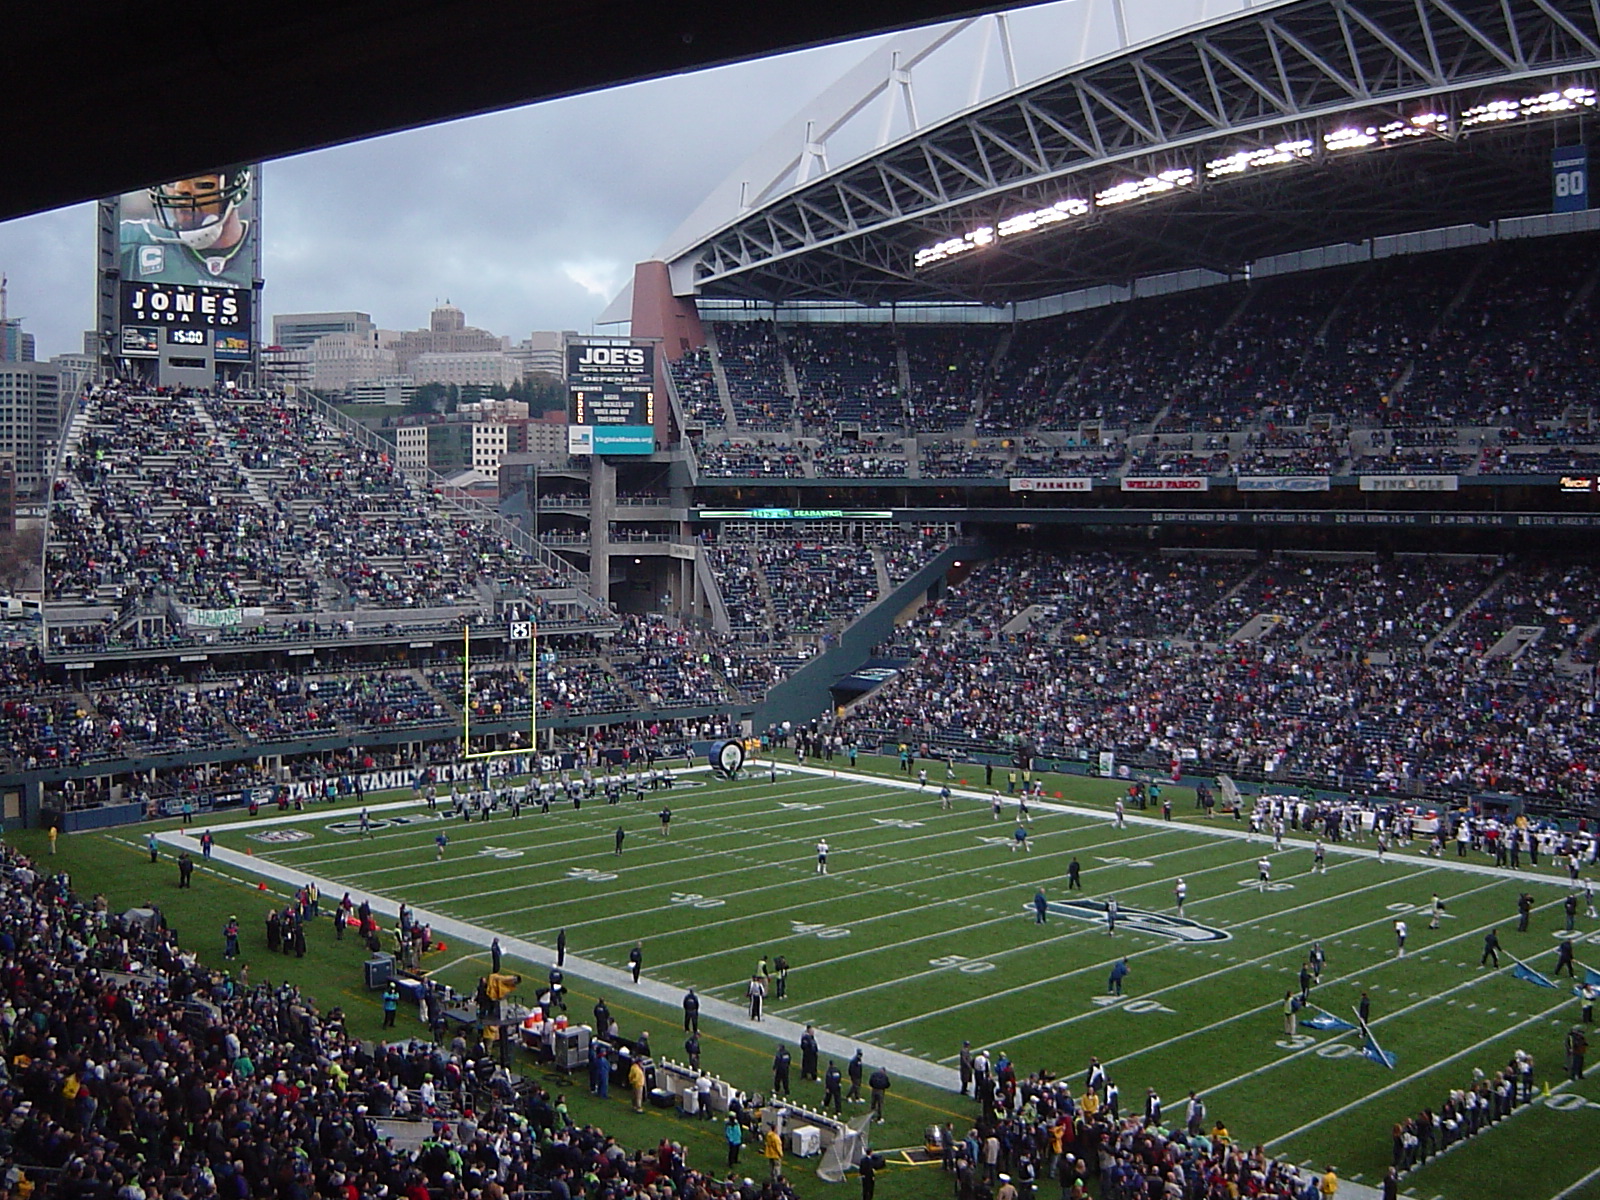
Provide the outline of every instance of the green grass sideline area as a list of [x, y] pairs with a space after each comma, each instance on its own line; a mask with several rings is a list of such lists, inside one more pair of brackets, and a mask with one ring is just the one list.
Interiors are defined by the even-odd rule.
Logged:
[[[320, 806], [284, 822], [276, 811], [212, 823], [219, 850], [434, 913], [492, 935], [548, 947], [565, 927], [571, 954], [606, 971], [605, 998], [628, 1036], [648, 1027], [657, 1054], [677, 1055], [682, 1039], [679, 1009], [610, 983], [642, 940], [646, 981], [740, 1005], [754, 963], [782, 953], [792, 965], [787, 999], [769, 1001], [770, 1016], [814, 1024], [837, 1040], [950, 1066], [963, 1040], [1009, 1055], [1022, 1075], [1043, 1067], [1081, 1083], [1090, 1054], [1107, 1064], [1129, 1110], [1154, 1086], [1173, 1113], [1193, 1088], [1239, 1140], [1376, 1185], [1389, 1161], [1392, 1123], [1501, 1068], [1518, 1047], [1533, 1053], [1539, 1086], [1562, 1084], [1562, 1038], [1579, 1014], [1568, 986], [1548, 990], [1478, 965], [1484, 932], [1498, 927], [1505, 950], [1550, 973], [1566, 880], [1553, 870], [1506, 876], [1398, 847], [1380, 864], [1367, 846], [1329, 853], [1326, 874], [1313, 873], [1308, 840], [1290, 837], [1280, 853], [1225, 818], [1203, 822], [1179, 788], [1171, 824], [1134, 815], [1119, 829], [1107, 810], [1121, 783], [1047, 776], [1046, 789], [1071, 805], [1035, 807], [1025, 849], [1016, 849], [1014, 800], [1005, 799], [997, 821], [980, 788], [941, 806], [942, 764], [919, 793], [888, 759], [861, 759], [857, 773], [754, 772], [736, 783], [687, 774], [678, 788], [610, 806], [598, 801], [466, 823], [445, 818], [378, 827], [368, 839], [349, 829], [352, 805]], [[115, 908], [154, 900], [205, 961], [220, 964], [222, 920], [237, 912], [252, 980], [292, 975], [320, 1004], [344, 1006], [353, 1031], [377, 1036], [380, 1016], [360, 977], [361, 948], [320, 923], [303, 960], [266, 954], [262, 917], [292, 889], [273, 881], [264, 897], [249, 864], [206, 863], [192, 890], [179, 891], [169, 853], [150, 866], [141, 839], [171, 823], [63, 837], [57, 861], [81, 893], [106, 892]], [[1588, 1081], [1565, 1087], [1407, 1177], [1409, 1195], [1467, 1200], [1500, 1196], [1511, 1173], [1520, 1197], [1600, 1196], [1591, 1152], [1599, 1111]], [[582, 1077], [553, 1079], [579, 1114], [638, 1146], [674, 1136], [702, 1166], [722, 1161], [716, 1127], [588, 1098]], [[1374, 1035], [1396, 1059], [1392, 1071], [1364, 1056], [1358, 1033], [1284, 1029], [1282, 1006], [1314, 939], [1329, 959], [1311, 1002], [1344, 1018], [1367, 992]], [[951, 1120], [963, 1132], [975, 1114], [970, 1100], [897, 1076], [878, 1147], [920, 1146], [925, 1124]], [[750, 1091], [767, 1091], [775, 1039], [744, 1021], [703, 1021], [706, 1067]], [[489, 968], [482, 944], [454, 942], [427, 965], [464, 992]], [[879, 1182], [885, 1196], [944, 1195], [950, 1181], [934, 1167], [890, 1169]], [[569, 969], [573, 1015], [586, 1016], [597, 990]], [[1538, 904], [1529, 933], [1515, 933], [1515, 896], [1531, 889]], [[429, 815], [408, 796], [367, 797], [380, 822], [390, 801], [415, 818]], [[1579, 923], [1579, 960], [1600, 956], [1594, 924]], [[1130, 967], [1121, 998], [1107, 993], [1110, 968], [1125, 956]], [[1185, 924], [1174, 922], [1174, 880], [1188, 883]], [[537, 957], [507, 966], [539, 981], [550, 964]], [[800, 1081], [795, 1046], [797, 1101], [819, 1104], [820, 1086]], [[802, 1170], [790, 1170], [805, 1196], [831, 1190]], [[1448, 904], [1441, 930], [1427, 928], [1432, 893]], [[1114, 895], [1123, 917], [1109, 935], [1102, 905]], [[1395, 954], [1395, 919], [1410, 925], [1406, 956]], [[816, 872], [816, 841], [829, 842], [829, 873]], [[48, 853], [42, 836], [16, 837], [32, 854]], [[1271, 859], [1271, 883], [1261, 889], [1256, 860]], [[301, 841], [262, 840], [269, 830], [294, 830]], [[1049, 904], [1042, 925], [1031, 901], [1042, 888]], [[672, 806], [671, 836], [662, 836], [658, 809]], [[433, 840], [442, 827], [450, 842], [441, 861]], [[1076, 858], [1083, 889], [1066, 884]]]

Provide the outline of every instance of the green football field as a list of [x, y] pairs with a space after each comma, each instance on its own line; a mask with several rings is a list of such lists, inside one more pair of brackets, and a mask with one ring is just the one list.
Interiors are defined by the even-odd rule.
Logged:
[[[769, 999], [768, 1014], [815, 1025], [842, 1038], [950, 1067], [963, 1040], [1010, 1056], [1022, 1074], [1041, 1068], [1081, 1081], [1090, 1055], [1098, 1056], [1120, 1086], [1124, 1111], [1138, 1111], [1153, 1086], [1178, 1118], [1191, 1088], [1239, 1139], [1296, 1162], [1337, 1164], [1343, 1176], [1376, 1185], [1389, 1161], [1392, 1123], [1503, 1067], [1518, 1047], [1530, 1052], [1553, 1094], [1407, 1177], [1406, 1192], [1421, 1198], [1502, 1196], [1500, 1172], [1515, 1166], [1519, 1197], [1600, 1196], [1591, 1147], [1600, 1128], [1596, 1089], [1563, 1081], [1562, 1039], [1579, 1014], [1569, 983], [1546, 990], [1511, 975], [1512, 954], [1550, 974], [1566, 879], [1552, 871], [1499, 874], [1482, 857], [1430, 859], [1411, 846], [1378, 861], [1371, 842], [1330, 848], [1326, 873], [1314, 873], [1309, 841], [1288, 839], [1279, 853], [1230, 820], [1197, 821], [1181, 789], [1174, 823], [1134, 814], [1119, 829], [1106, 808], [1115, 783], [1057, 779], [1069, 803], [1035, 806], [1025, 850], [1016, 849], [1016, 802], [1006, 799], [998, 820], [976, 791], [942, 808], [935, 777], [925, 790], [864, 774], [781, 772], [774, 783], [764, 769], [736, 783], [685, 773], [676, 787], [611, 806], [600, 800], [469, 823], [430, 817], [422, 805], [374, 806], [378, 829], [360, 838], [345, 806], [270, 826], [305, 840], [266, 843], [244, 823], [218, 827], [218, 846], [478, 927], [484, 933], [549, 946], [564, 927], [574, 958], [624, 969], [630, 947], [642, 941], [645, 979], [739, 1004], [758, 959], [783, 954], [792, 966], [786, 999]], [[1371, 1033], [1395, 1061], [1392, 1069], [1367, 1057], [1357, 1031], [1284, 1030], [1283, 1004], [1314, 938], [1328, 957], [1311, 1003], [1349, 1021], [1363, 990], [1371, 997]], [[1580, 915], [1578, 960], [1600, 960], [1600, 932]], [[1516, 933], [1515, 897], [1530, 889], [1538, 904], [1529, 933]], [[1503, 970], [1479, 967], [1484, 934], [1499, 928]], [[1107, 994], [1110, 968], [1126, 955], [1130, 972], [1121, 998]], [[1173, 887], [1180, 875], [1188, 885], [1183, 921], [1175, 920]], [[1122, 913], [1114, 936], [1107, 931], [1103, 904], [1114, 895]], [[1427, 928], [1435, 891], [1448, 905], [1440, 930]], [[1410, 926], [1406, 955], [1396, 955], [1395, 919]], [[816, 871], [816, 842], [829, 843], [828, 873]], [[1082, 890], [1068, 891], [1069, 862], [1081, 864]], [[1256, 860], [1271, 859], [1271, 884], [1260, 887]], [[1049, 905], [1038, 923], [1032, 899], [1042, 888]], [[670, 837], [662, 835], [658, 809], [671, 805]], [[450, 841], [441, 861], [434, 842], [441, 827]]]

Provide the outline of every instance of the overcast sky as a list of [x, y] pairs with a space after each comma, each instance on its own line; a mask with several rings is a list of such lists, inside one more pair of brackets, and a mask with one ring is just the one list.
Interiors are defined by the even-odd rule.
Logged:
[[[520, 340], [536, 329], [588, 329], [640, 260], [649, 257], [707, 194], [807, 99], [861, 58], [871, 44], [852, 43], [532, 106], [268, 163], [263, 171], [265, 313], [354, 309], [368, 312], [386, 329], [423, 327], [434, 304], [447, 298], [464, 309], [469, 323]], [[0, 224], [0, 271], [9, 277], [9, 309], [37, 339], [38, 358], [78, 349], [93, 319], [93, 208], [87, 205]]]
[[[827, 86], [872, 53], [889, 65], [888, 37], [837, 45], [478, 117], [267, 164], [262, 175], [265, 292], [263, 334], [270, 338], [272, 313], [353, 310], [370, 312], [381, 328], [422, 328], [435, 304], [448, 299], [463, 309], [469, 323], [519, 341], [536, 329], [588, 330], [642, 259], [650, 257], [711, 191]], [[0, 225], [0, 271], [10, 280], [10, 310], [36, 338], [38, 358], [81, 349], [83, 331], [93, 322], [93, 207], [86, 205]], [[1058, 0], [1008, 17], [1018, 74], [1023, 82], [1116, 48], [1120, 34], [1108, 5], [1083, 0]], [[985, 18], [914, 72], [918, 113], [925, 122], [1005, 87], [1001, 56], [987, 40], [996, 23]], [[1241, 8], [1252, 0], [1122, 0], [1123, 26], [1133, 42]], [[855, 126], [830, 141], [831, 166], [869, 147], [880, 131], [881, 100]], [[905, 132], [902, 109], [887, 135]]]

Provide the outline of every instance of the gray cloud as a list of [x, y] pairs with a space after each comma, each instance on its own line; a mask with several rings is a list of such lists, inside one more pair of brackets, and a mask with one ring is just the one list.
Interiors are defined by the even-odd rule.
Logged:
[[[433, 303], [449, 297], [478, 326], [519, 339], [534, 329], [588, 328], [610, 298], [700, 200], [785, 118], [865, 52], [860, 42], [692, 74], [445, 124], [266, 164], [263, 174], [265, 313], [349, 309], [368, 311], [385, 328], [422, 326]], [[10, 277], [11, 310], [37, 338], [40, 357], [80, 348], [82, 331], [93, 323], [93, 206], [87, 205], [0, 224], [0, 269]]]
[[[449, 298], [478, 326], [519, 339], [534, 329], [588, 329], [639, 261], [655, 252], [709, 193], [804, 105], [886, 39], [869, 39], [487, 115], [270, 163], [263, 170], [265, 313], [360, 309], [393, 330], [419, 327], [436, 302]], [[77, 348], [93, 317], [93, 207], [81, 206], [0, 225], [0, 270], [11, 276], [11, 309], [36, 336], [41, 357]], [[1113, 48], [1117, 32], [1108, 5], [1062, 0], [1007, 17], [1023, 81]], [[916, 68], [917, 103], [923, 119], [953, 111], [1007, 86], [986, 22], [977, 22], [951, 51]], [[1126, 0], [1128, 19], [1142, 36], [1239, 7], [1245, 0]], [[907, 127], [896, 88], [862, 122], [830, 141], [832, 165], [869, 149], [878, 134], [901, 135]]]

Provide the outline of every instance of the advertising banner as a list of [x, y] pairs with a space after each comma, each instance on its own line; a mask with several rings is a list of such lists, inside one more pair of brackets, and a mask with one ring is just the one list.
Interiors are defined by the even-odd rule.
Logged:
[[1460, 484], [1456, 475], [1411, 475], [1396, 474], [1392, 475], [1364, 475], [1359, 477], [1359, 489], [1365, 492], [1456, 492]]
[[1153, 477], [1124, 477], [1121, 481], [1121, 490], [1125, 492], [1208, 492], [1210, 479], [1206, 477], [1164, 476]]
[[1326, 476], [1238, 476], [1235, 484], [1239, 491], [1258, 492], [1321, 492], [1330, 490], [1330, 478]]
[[1093, 489], [1093, 480], [1089, 478], [1049, 477], [1011, 477], [1008, 481], [1008, 490], [1012, 492], [1062, 492], [1079, 493], [1088, 492]]

